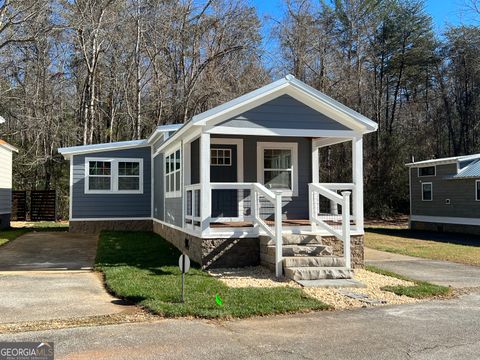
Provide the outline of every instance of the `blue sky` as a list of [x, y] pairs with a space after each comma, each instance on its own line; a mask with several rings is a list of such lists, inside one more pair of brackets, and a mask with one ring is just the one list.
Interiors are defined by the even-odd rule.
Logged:
[[[465, 3], [469, 0], [425, 0], [426, 10], [433, 18], [435, 32], [442, 34], [448, 25], [457, 25], [461, 23], [474, 23], [471, 15], [467, 9]], [[256, 7], [259, 12], [261, 17], [266, 16], [270, 16], [277, 19], [281, 17], [283, 0], [250, 0], [252, 4]]]

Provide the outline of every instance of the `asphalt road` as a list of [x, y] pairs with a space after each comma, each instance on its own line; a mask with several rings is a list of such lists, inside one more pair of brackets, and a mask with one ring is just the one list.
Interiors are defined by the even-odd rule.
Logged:
[[0, 341], [55, 341], [56, 359], [280, 359], [436, 359], [478, 359], [480, 352], [480, 294], [470, 294], [454, 300], [432, 301], [409, 305], [375, 308], [338, 312], [321, 312], [309, 314], [229, 321], [179, 320], [162, 320], [155, 322], [79, 328], [4, 335], [0, 335]]

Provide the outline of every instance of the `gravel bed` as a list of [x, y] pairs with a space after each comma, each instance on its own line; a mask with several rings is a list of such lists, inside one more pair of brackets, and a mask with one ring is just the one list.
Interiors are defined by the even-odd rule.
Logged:
[[[310, 296], [330, 305], [335, 309], [347, 309], [354, 308], [396, 304], [414, 303], [419, 301], [418, 299], [410, 298], [406, 296], [399, 296], [393, 293], [381, 290], [380, 288], [387, 285], [394, 286], [413, 286], [414, 283], [378, 274], [362, 269], [356, 269], [354, 278], [367, 286], [366, 288], [343, 288], [339, 289], [331, 288], [304, 288], [303, 291]], [[233, 269], [217, 269], [208, 271], [211, 275], [216, 277], [230, 287], [271, 287], [285, 286], [301, 288], [301, 286], [295, 282], [284, 278], [277, 280], [272, 272], [262, 266]], [[385, 301], [385, 304], [368, 304], [358, 299], [354, 299], [344, 295], [339, 291], [347, 291], [352, 293], [368, 295], [369, 300]]]

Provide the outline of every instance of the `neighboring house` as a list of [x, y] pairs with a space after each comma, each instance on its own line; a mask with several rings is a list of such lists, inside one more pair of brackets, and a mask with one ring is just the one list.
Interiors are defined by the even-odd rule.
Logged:
[[11, 198], [12, 190], [12, 158], [13, 152], [18, 152], [18, 150], [14, 147], [4, 141], [0, 139], [0, 229], [4, 229], [10, 226], [11, 211], [12, 197]]
[[409, 167], [410, 187], [410, 225], [412, 229], [480, 234], [480, 154], [473, 155], [435, 159], [405, 164]]
[[[275, 270], [278, 277], [284, 269], [287, 276], [298, 279], [351, 277], [350, 265], [363, 266], [363, 165], [362, 136], [377, 129], [377, 124], [289, 75], [282, 79], [193, 117], [186, 124], [160, 126], [145, 140], [63, 148], [58, 150], [70, 163], [70, 231], [97, 232], [103, 229], [151, 229], [175, 245], [204, 267], [242, 266], [263, 264]], [[319, 183], [319, 148], [344, 142], [352, 142], [352, 181], [343, 184]], [[350, 194], [352, 211], [350, 216]]]

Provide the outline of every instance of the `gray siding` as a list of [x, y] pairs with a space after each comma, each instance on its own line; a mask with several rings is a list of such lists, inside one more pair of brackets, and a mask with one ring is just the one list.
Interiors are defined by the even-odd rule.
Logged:
[[7, 214], [11, 213], [11, 204], [12, 200], [11, 199], [11, 195], [12, 191], [11, 188], [0, 188], [0, 214]]
[[[103, 152], [84, 155], [78, 155], [73, 157], [73, 183], [72, 206], [72, 218], [138, 218], [151, 217], [151, 147], [140, 148]], [[85, 194], [84, 188], [85, 174], [85, 157], [139, 158], [143, 158], [144, 165], [143, 194]]]
[[[475, 200], [475, 179], [451, 179], [451, 177], [457, 173], [457, 168], [456, 164], [436, 165], [436, 175], [427, 177], [418, 177], [418, 168], [410, 168], [411, 182], [411, 201], [412, 215], [451, 217], [458, 217], [475, 218], [480, 217], [480, 202]], [[422, 182], [431, 182], [433, 186], [433, 201], [422, 201]], [[446, 199], [450, 199], [450, 205], [445, 203]]]
[[200, 182], [200, 141], [201, 140], [197, 139], [191, 143], [191, 184], [196, 184]]
[[[298, 145], [298, 196], [290, 197], [283, 196], [283, 212], [285, 217], [291, 219], [308, 219], [308, 185], [311, 181], [312, 168], [311, 167], [311, 140], [307, 138], [271, 137], [245, 136], [238, 137], [218, 135], [212, 137], [228, 138], [243, 138], [244, 154], [243, 153], [244, 162], [244, 182], [257, 182], [257, 142], [296, 142]], [[262, 204], [262, 214], [265, 216], [271, 216], [273, 213], [273, 208], [268, 201]], [[245, 200], [245, 207], [249, 207], [250, 200], [248, 196]]]
[[154, 205], [153, 214], [155, 218], [164, 221], [164, 161], [163, 154], [159, 154], [153, 159], [154, 183]]
[[220, 123], [219, 126], [250, 128], [270, 128], [293, 129], [314, 129], [337, 130], [349, 130], [347, 127], [302, 103], [288, 95], [284, 95], [277, 98], [233, 118]]
[[165, 221], [168, 223], [181, 227], [182, 225], [182, 198], [166, 198], [165, 201]]

